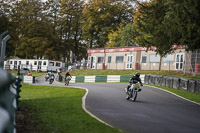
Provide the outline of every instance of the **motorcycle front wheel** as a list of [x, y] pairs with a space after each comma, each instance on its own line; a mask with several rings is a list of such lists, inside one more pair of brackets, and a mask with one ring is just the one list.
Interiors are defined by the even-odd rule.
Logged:
[[133, 102], [136, 101], [137, 95], [137, 91], [134, 91], [132, 95], [132, 100]]

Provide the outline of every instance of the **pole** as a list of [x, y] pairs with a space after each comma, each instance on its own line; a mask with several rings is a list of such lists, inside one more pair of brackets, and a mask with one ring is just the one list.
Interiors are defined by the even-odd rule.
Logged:
[[0, 65], [3, 69], [4, 65], [4, 61], [6, 48], [6, 42], [10, 39], [10, 35], [8, 35], [2, 40], [1, 53], [1, 59], [0, 62], [1, 60]]

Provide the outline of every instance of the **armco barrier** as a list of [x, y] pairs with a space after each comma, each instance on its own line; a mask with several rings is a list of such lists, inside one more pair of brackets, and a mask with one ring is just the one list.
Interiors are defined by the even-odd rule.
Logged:
[[0, 133], [14, 133], [16, 132], [15, 125], [16, 127], [15, 119], [15, 115], [18, 105], [18, 101], [21, 84], [21, 80], [19, 79], [16, 80], [16, 78], [10, 74], [7, 73], [7, 72], [0, 68], [0, 76], [1, 74], [0, 83]]

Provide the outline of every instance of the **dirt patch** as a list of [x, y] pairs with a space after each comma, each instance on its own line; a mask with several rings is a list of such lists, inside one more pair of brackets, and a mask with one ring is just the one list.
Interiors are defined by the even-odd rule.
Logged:
[[33, 118], [33, 110], [30, 109], [20, 105], [20, 106], [17, 111], [16, 114], [16, 129], [18, 133], [39, 133], [39, 129], [35, 128], [37, 127], [36, 123]]

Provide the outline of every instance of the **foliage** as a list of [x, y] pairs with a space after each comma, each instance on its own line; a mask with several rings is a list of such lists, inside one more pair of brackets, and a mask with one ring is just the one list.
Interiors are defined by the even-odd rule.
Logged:
[[33, 118], [36, 124], [36, 129], [37, 129], [42, 133], [53, 132], [57, 132], [62, 133], [68, 131], [66, 132], [75, 133], [81, 132], [96, 133], [102, 133], [100, 132], [109, 133], [117, 133], [121, 132], [118, 129], [107, 126], [90, 116], [83, 110], [82, 105], [82, 98], [85, 93], [85, 90], [81, 89], [73, 88], [46, 86], [38, 86], [26, 85], [24, 84], [21, 89], [22, 89], [20, 101], [21, 101], [20, 104], [24, 106], [33, 112]]
[[83, 28], [84, 39], [86, 40], [89, 48], [100, 48], [105, 47], [106, 43], [107, 41], [108, 43], [108, 34], [112, 31], [116, 31], [120, 24], [126, 25], [125, 24], [132, 22], [133, 7], [132, 6], [128, 1], [114, 0], [90, 0], [85, 6], [83, 12], [85, 20], [85, 21], [82, 28]]
[[[48, 28], [49, 32], [51, 29], [49, 25], [44, 21], [44, 14], [42, 11], [42, 4], [40, 1], [28, 0], [23, 0], [14, 4], [14, 8], [12, 10], [12, 22], [14, 26], [12, 30], [12, 31], [11, 35], [13, 39], [12, 43], [15, 43], [16, 51], [17, 55], [20, 57], [32, 58], [35, 56], [38, 58], [49, 53], [45, 53], [51, 49], [49, 45], [48, 34], [45, 34], [45, 32]], [[44, 49], [48, 49], [45, 52]]]
[[[81, 53], [86, 52], [86, 47], [82, 40], [82, 32], [81, 27], [82, 19], [83, 1], [79, 0], [74, 1], [62, 0], [61, 3], [59, 13], [58, 24], [59, 22], [59, 27], [58, 27], [60, 35], [61, 36], [63, 40], [60, 47], [63, 50], [61, 51], [64, 56], [70, 56], [69, 53], [70, 50], [73, 51], [76, 56], [76, 57], [79, 61], [82, 57], [85, 57]], [[67, 53], [68, 51], [68, 55], [64, 55]]]
[[200, 31], [199, 22], [199, 16], [200, 12], [199, 7], [200, 2], [197, 0], [192, 1], [188, 0], [183, 1], [167, 0], [152, 0], [148, 3], [145, 3], [139, 4], [137, 16], [135, 17], [136, 23], [138, 26], [139, 30], [142, 34], [141, 36], [137, 37], [138, 43], [144, 46], [149, 47], [154, 46], [157, 48], [156, 51], [162, 57], [167, 54], [173, 52], [173, 48], [174, 44], [177, 45], [185, 45], [187, 50], [194, 50], [200, 48], [199, 41], [199, 35]]
[[117, 47], [122, 46], [120, 47], [129, 46], [138, 46], [137, 42], [136, 44], [136, 39], [138, 35], [139, 37], [139, 31], [138, 33], [137, 28], [135, 24], [130, 23], [128, 24], [124, 27], [122, 27], [121, 24], [117, 31], [114, 31], [108, 34], [109, 42], [107, 43], [107, 47]]
[[166, 27], [168, 30], [168, 34], [170, 35], [170, 39], [172, 43], [178, 44], [185, 45], [187, 50], [189, 50], [193, 51], [200, 48], [200, 37], [199, 39], [200, 33], [200, 1], [198, 0], [189, 0], [179, 1], [173, 0], [169, 0], [164, 3], [168, 6], [168, 10], [166, 15], [165, 16], [164, 24], [168, 27]]

